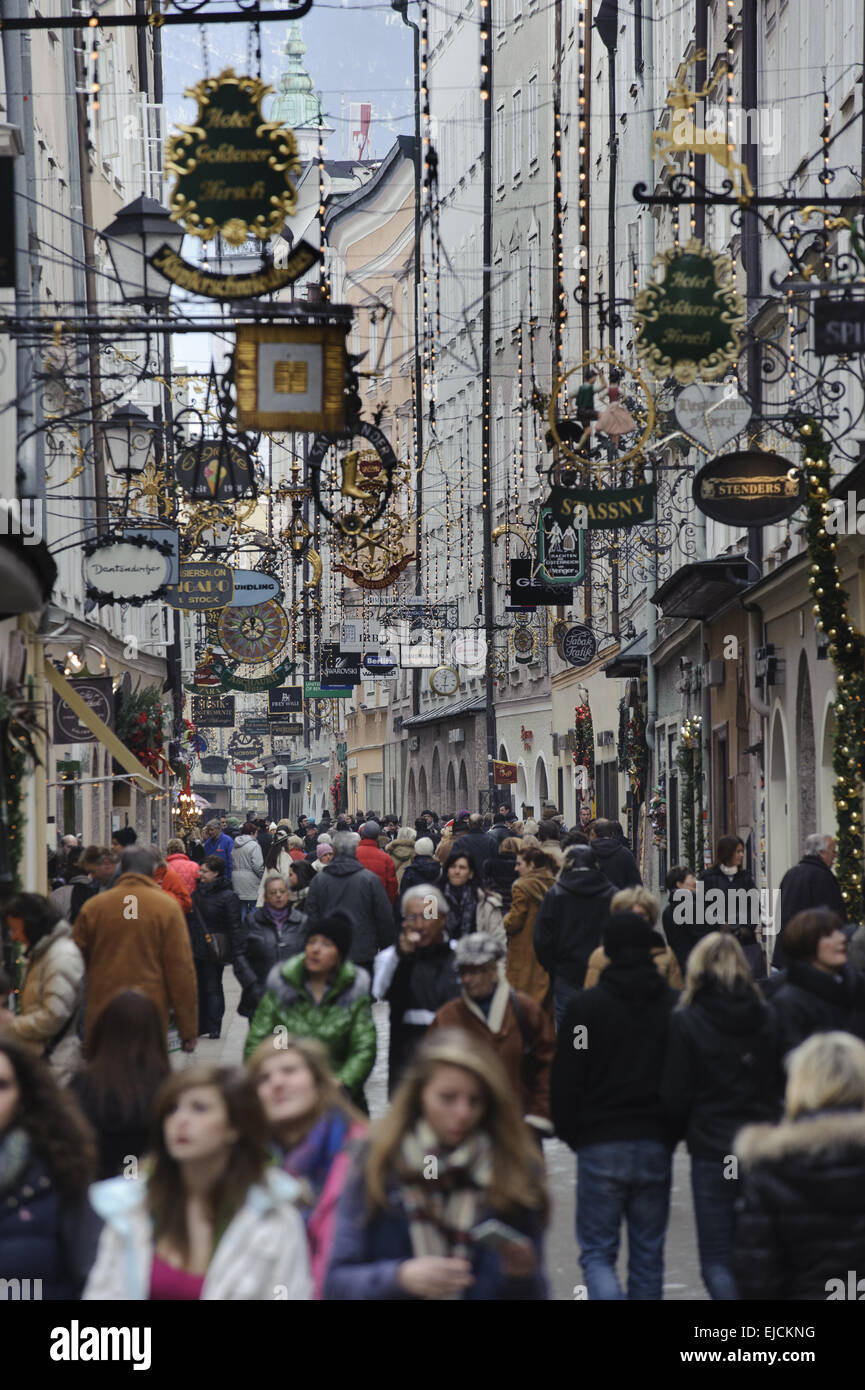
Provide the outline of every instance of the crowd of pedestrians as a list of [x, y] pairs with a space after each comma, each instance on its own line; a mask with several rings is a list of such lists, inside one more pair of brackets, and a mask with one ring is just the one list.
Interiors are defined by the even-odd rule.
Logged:
[[[503, 804], [494, 817], [422, 815], [412, 827], [371, 814], [322, 824], [213, 820], [198, 841], [142, 846], [131, 828], [117, 829], [110, 846], [60, 844], [51, 898], [21, 892], [2, 907], [7, 977], [0, 979], [0, 1277], [41, 1278], [44, 1297], [152, 1300], [547, 1299], [544, 1242], [549, 1210], [543, 1142], [555, 1135], [576, 1153], [576, 1242], [586, 1297], [599, 1300], [662, 1299], [674, 1147], [687, 1144], [701, 1275], [710, 1299], [825, 1299], [836, 1271], [865, 1267], [865, 931], [847, 922], [834, 874], [832, 837], [812, 836], [780, 887], [782, 931], [774, 942], [740, 837], [722, 836], [709, 869], [670, 868], [664, 908], [646, 886], [620, 826], [583, 808], [572, 831], [550, 807], [541, 821], [520, 820]], [[240, 983], [239, 1017], [248, 1020], [242, 1068], [199, 1065], [193, 1057], [199, 1037], [220, 1039], [225, 1021], [224, 970]], [[388, 1109], [371, 1121], [366, 1091], [386, 1012]], [[627, 1278], [619, 1280], [621, 1228], [628, 1234]]]

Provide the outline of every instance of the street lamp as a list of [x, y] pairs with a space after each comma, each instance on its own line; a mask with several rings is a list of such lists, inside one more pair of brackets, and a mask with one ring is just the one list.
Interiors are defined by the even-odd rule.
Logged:
[[171, 220], [169, 211], [155, 200], [142, 195], [121, 210], [111, 224], [101, 233], [106, 241], [123, 298], [128, 304], [167, 305], [172, 283], [151, 264], [151, 257], [165, 245], [172, 252], [179, 253], [184, 234], [182, 226]]
[[148, 414], [133, 404], [115, 409], [109, 419], [97, 423], [97, 430], [101, 437], [114, 471], [122, 476], [141, 475], [150, 460], [154, 442], [162, 427], [154, 422]]

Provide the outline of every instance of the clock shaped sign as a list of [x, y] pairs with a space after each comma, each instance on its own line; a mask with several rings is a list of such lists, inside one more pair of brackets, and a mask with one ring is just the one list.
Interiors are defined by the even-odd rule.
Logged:
[[431, 672], [430, 679], [430, 686], [433, 692], [441, 696], [451, 696], [459, 689], [460, 679], [458, 671], [452, 667], [446, 666], [440, 666]]

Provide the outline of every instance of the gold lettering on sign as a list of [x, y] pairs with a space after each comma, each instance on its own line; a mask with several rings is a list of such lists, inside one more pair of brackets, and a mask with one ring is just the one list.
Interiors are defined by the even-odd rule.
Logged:
[[307, 361], [283, 360], [275, 363], [273, 370], [273, 392], [281, 394], [305, 394], [308, 389], [308, 365]]
[[265, 196], [266, 188], [262, 180], [246, 186], [235, 186], [226, 184], [225, 180], [203, 180], [202, 185], [202, 197], [216, 201], [250, 200], [261, 199]]
[[211, 107], [205, 111], [205, 125], [222, 129], [241, 128], [249, 128], [257, 118], [256, 113], [227, 112]]

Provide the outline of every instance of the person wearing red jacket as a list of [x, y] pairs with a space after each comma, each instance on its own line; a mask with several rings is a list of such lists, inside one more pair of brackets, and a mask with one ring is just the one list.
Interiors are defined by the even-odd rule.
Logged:
[[390, 903], [394, 904], [398, 895], [398, 885], [393, 858], [378, 847], [378, 838], [381, 832], [379, 824], [374, 821], [367, 821], [360, 829], [360, 843], [357, 849], [357, 858], [364, 868], [374, 872], [380, 879], [387, 893]]
[[[166, 861], [157, 859], [154, 869], [153, 876], [159, 887], [174, 898], [186, 916], [191, 910], [192, 904], [191, 895], [181, 875], [174, 869], [168, 866]], [[154, 854], [158, 856], [158, 851], [154, 849]]]

